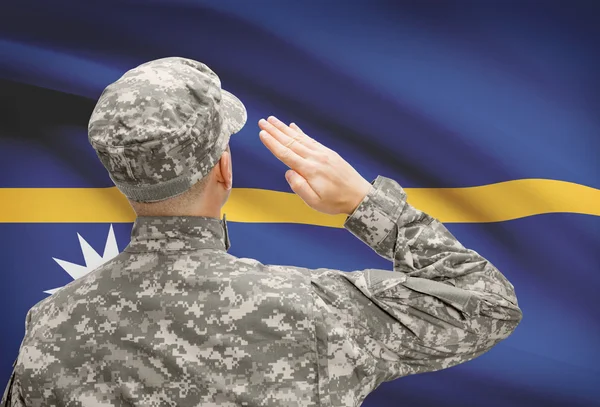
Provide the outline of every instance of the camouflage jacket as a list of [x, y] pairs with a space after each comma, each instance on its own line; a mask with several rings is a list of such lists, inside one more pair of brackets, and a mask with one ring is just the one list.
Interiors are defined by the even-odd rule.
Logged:
[[475, 251], [466, 248], [437, 220], [407, 203], [405, 191], [393, 180], [379, 176], [373, 183], [373, 188], [343, 226], [380, 255], [392, 261], [394, 271], [371, 269], [350, 272], [262, 264], [256, 260], [229, 255], [226, 223], [213, 217], [140, 217], [134, 223], [130, 243], [120, 255], [34, 306], [26, 316], [26, 332], [5, 397], [8, 406], [357, 406], [383, 382], [412, 374], [443, 369], [475, 358], [511, 334], [522, 318], [512, 284], [488, 261]]

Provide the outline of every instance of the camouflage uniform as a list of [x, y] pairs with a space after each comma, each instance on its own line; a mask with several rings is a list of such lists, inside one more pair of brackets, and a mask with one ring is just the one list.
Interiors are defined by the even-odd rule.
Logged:
[[461, 245], [442, 223], [407, 203], [404, 189], [393, 180], [381, 176], [343, 226], [379, 254], [393, 262], [393, 271], [370, 269], [350, 272], [263, 264], [253, 259], [230, 256], [226, 221], [207, 217], [138, 217], [133, 226], [130, 244], [115, 258], [34, 306], [26, 316], [26, 332], [9, 386], [8, 405], [15, 406], [344, 406], [358, 406], [380, 383], [412, 374], [447, 368], [479, 356], [512, 333], [522, 317], [512, 284], [485, 258]]

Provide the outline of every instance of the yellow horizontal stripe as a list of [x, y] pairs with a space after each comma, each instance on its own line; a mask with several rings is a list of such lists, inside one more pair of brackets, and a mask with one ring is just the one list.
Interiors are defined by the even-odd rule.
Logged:
[[[522, 179], [475, 187], [457, 188], [405, 188], [409, 203], [443, 222], [494, 222], [515, 219], [538, 214], [562, 212], [576, 213], [600, 216], [600, 190], [575, 183], [544, 179]], [[53, 222], [63, 223], [90, 222], [116, 223], [121, 222], [133, 222], [135, 215], [124, 196], [115, 187], [105, 188], [0, 188], [0, 222], [38, 223]], [[228, 219], [235, 222], [253, 222], [300, 223], [342, 228], [346, 215], [329, 216], [310, 209], [300, 198], [291, 193], [256, 189], [234, 188], [224, 210]]]

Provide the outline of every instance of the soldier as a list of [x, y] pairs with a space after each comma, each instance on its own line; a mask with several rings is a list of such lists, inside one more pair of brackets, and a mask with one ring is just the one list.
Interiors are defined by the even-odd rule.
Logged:
[[89, 139], [118, 189], [128, 198], [137, 215], [128, 246], [118, 256], [34, 306], [27, 314], [25, 336], [3, 401], [8, 406], [356, 406], [383, 382], [412, 374], [443, 369], [476, 358], [510, 335], [523, 317], [512, 285], [487, 259], [460, 244], [441, 222], [407, 203], [405, 190], [396, 181], [379, 175], [371, 184], [336, 153], [308, 136], [295, 124], [287, 125], [273, 117], [259, 122], [261, 142], [290, 169], [285, 175], [293, 191], [314, 209], [329, 214], [347, 214], [344, 227], [379, 254], [393, 262], [393, 271], [370, 269], [349, 272], [270, 265], [228, 254], [229, 241], [225, 217], [219, 214], [232, 189], [232, 167], [228, 139], [245, 125], [247, 111], [238, 99], [222, 89], [217, 75], [202, 63], [182, 58], [165, 58], [145, 63], [127, 73], [104, 90], [89, 121]]

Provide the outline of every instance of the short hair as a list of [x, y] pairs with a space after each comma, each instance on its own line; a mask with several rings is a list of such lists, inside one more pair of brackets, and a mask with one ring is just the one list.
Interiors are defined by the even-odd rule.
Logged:
[[[138, 216], [178, 216], [189, 211], [193, 204], [200, 199], [213, 172], [212, 170], [218, 165], [220, 165], [220, 160], [218, 160], [209, 173], [180, 195], [157, 202], [139, 202], [128, 199], [131, 205]], [[228, 142], [224, 151], [230, 152], [230, 147]]]
[[181, 214], [191, 207], [192, 207], [193, 203], [198, 201], [205, 189], [211, 174], [211, 172], [198, 181], [183, 193], [171, 198], [156, 202], [140, 202], [129, 200], [130, 203], [138, 216], [176, 216]]

